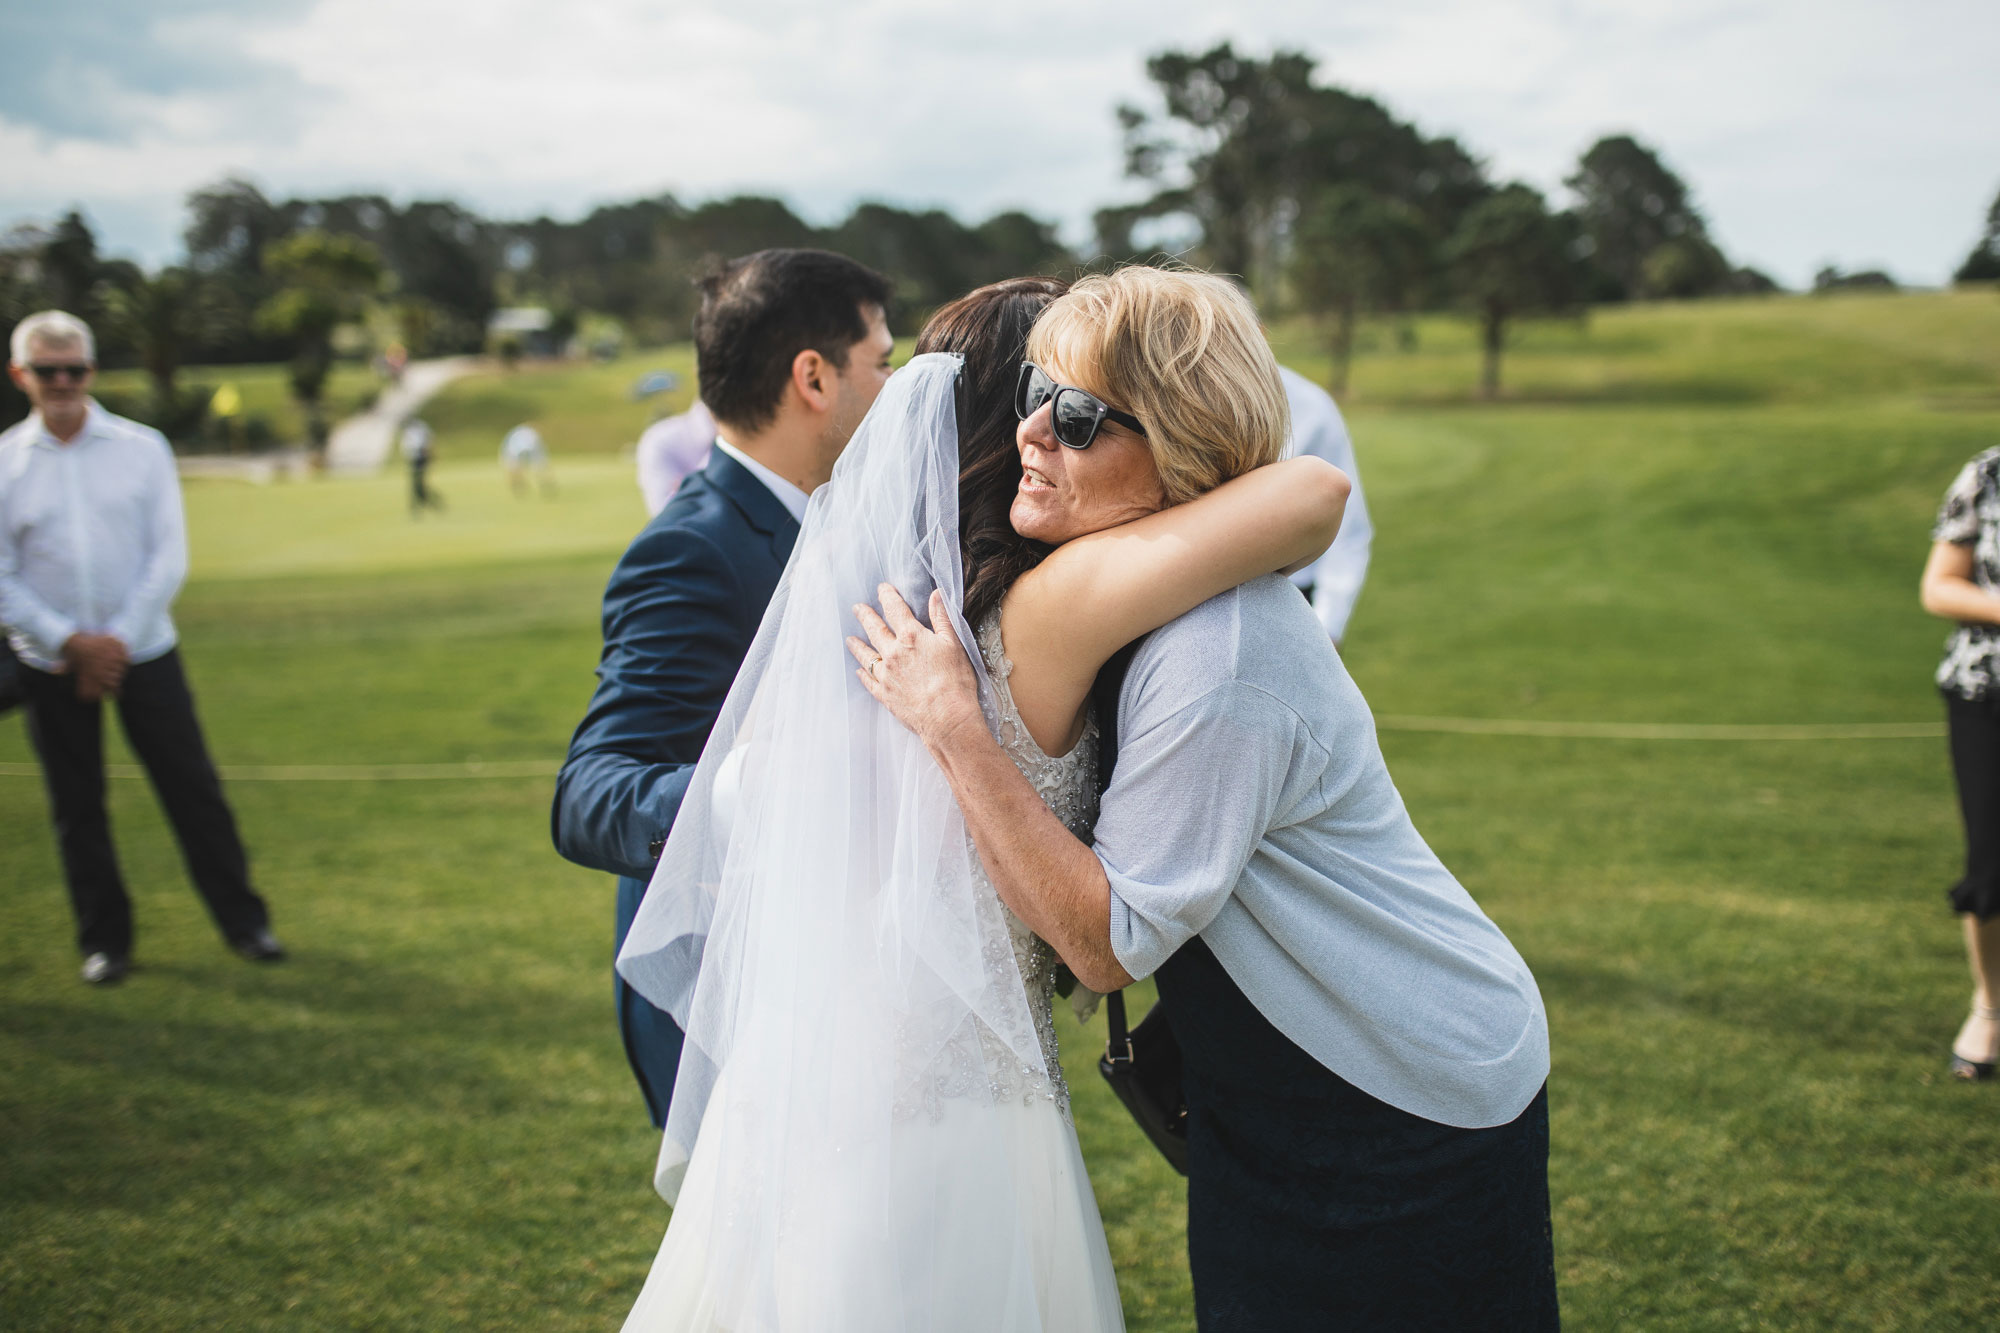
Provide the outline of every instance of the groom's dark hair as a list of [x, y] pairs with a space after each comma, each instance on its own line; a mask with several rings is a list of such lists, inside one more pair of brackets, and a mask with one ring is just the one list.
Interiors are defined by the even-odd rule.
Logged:
[[811, 349], [843, 369], [852, 346], [867, 336], [867, 307], [887, 308], [892, 287], [881, 274], [845, 256], [816, 249], [767, 249], [728, 261], [700, 281], [701, 303], [694, 324], [700, 396], [716, 420], [748, 430], [760, 429], [775, 416], [798, 353]]

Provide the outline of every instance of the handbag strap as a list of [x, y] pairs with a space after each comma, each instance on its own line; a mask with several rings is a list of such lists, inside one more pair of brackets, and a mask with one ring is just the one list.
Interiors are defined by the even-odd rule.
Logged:
[[[1100, 670], [1089, 696], [1097, 718], [1099, 730], [1099, 755], [1098, 790], [1100, 797], [1108, 789], [1118, 752], [1118, 711], [1123, 684], [1133, 658], [1146, 636], [1142, 635], [1116, 652]], [[1122, 988], [1106, 996], [1107, 1025], [1108, 1029], [1105, 1061], [1110, 1065], [1131, 1064], [1134, 1058]]]
[[1107, 1028], [1106, 1062], [1115, 1066], [1120, 1063], [1131, 1064], [1134, 1059], [1133, 1046], [1127, 1025], [1127, 1016], [1122, 989], [1110, 993], [1106, 998]]

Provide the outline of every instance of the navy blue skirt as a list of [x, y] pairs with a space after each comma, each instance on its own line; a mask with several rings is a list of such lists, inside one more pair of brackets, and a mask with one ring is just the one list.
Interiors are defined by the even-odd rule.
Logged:
[[1333, 1074], [1270, 1024], [1244, 996], [1199, 938], [1180, 950], [1156, 975], [1161, 998], [1185, 1058], [1184, 1084], [1189, 1104], [1189, 1247], [1199, 1327], [1206, 1333], [1328, 1333], [1332, 1330], [1555, 1330], [1559, 1325], [1547, 1174], [1549, 1135], [1545, 1088], [1515, 1122], [1474, 1131], [1441, 1125], [1387, 1105]]

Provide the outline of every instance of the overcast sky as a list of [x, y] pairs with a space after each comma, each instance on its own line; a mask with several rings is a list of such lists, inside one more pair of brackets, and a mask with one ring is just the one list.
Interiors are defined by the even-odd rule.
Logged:
[[970, 220], [1010, 206], [1057, 219], [1080, 242], [1093, 209], [1144, 193], [1122, 178], [1115, 105], [1146, 99], [1145, 55], [1227, 39], [1258, 55], [1286, 45], [1318, 57], [1323, 79], [1374, 95], [1430, 133], [1454, 133], [1501, 178], [1522, 178], [1562, 197], [1560, 182], [1582, 149], [1604, 132], [1631, 132], [1659, 149], [1689, 182], [1726, 252], [1798, 286], [1822, 263], [1886, 267], [1906, 281], [1942, 282], [1969, 248], [2000, 182], [2000, 2], [1984, 0], [1407, 0], [1358, 4], [1257, 1], [972, 5], [943, 0], [479, 0], [96, 0], [86, 5], [8, 4], [0, 22], [0, 223], [85, 208], [108, 249], [158, 263], [177, 255], [186, 192], [235, 172], [275, 194], [379, 190], [399, 199], [449, 196], [490, 214], [578, 216], [591, 206], [668, 189], [685, 200], [743, 191], [777, 193], [814, 221], [832, 221], [859, 199], [948, 207]]

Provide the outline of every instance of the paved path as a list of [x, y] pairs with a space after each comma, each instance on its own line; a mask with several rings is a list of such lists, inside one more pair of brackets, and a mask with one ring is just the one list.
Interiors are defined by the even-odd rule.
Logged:
[[479, 367], [480, 357], [464, 356], [412, 362], [406, 367], [401, 384], [385, 388], [370, 410], [341, 422], [333, 431], [327, 447], [327, 469], [332, 472], [366, 472], [375, 470], [390, 458], [397, 430], [422, 404], [449, 382]]

